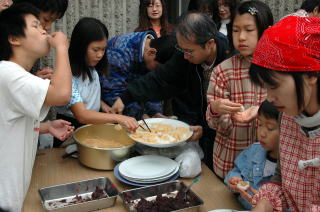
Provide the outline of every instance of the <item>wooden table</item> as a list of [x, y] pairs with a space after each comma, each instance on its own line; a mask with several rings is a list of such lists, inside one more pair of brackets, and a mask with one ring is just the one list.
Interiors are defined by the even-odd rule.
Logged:
[[[44, 187], [84, 180], [100, 177], [108, 177], [117, 187], [120, 192], [124, 190], [135, 188], [134, 187], [126, 185], [116, 179], [112, 171], [101, 171], [88, 168], [80, 164], [77, 159], [72, 158], [62, 159], [62, 155], [64, 154], [64, 149], [47, 149], [38, 151], [33, 169], [33, 173], [31, 183], [24, 203], [23, 210], [25, 212], [37, 212], [46, 211], [42, 208], [40, 197], [37, 190]], [[242, 208], [232, 193], [230, 193], [225, 185], [203, 164], [202, 169], [203, 176], [199, 182], [192, 186], [192, 190], [204, 201], [204, 205], [200, 209], [200, 211], [206, 211], [216, 209], [242, 209]], [[122, 212], [126, 211], [124, 206], [120, 197], [118, 197], [114, 207], [99, 211], [114, 212]], [[179, 179], [184, 181], [187, 184], [191, 183], [193, 179]]]

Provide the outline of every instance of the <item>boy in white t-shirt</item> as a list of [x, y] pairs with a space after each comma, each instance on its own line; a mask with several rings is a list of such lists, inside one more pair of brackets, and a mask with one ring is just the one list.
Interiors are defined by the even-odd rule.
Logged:
[[[38, 18], [39, 10], [28, 4], [16, 4], [5, 10], [0, 13], [0, 129], [0, 208], [11, 211], [21, 211], [24, 199], [28, 189], [31, 177], [33, 164], [35, 157], [39, 132], [42, 133], [50, 132], [61, 138], [68, 136], [72, 130], [68, 123], [63, 121], [56, 121], [40, 124], [40, 120], [46, 116], [49, 106], [58, 105], [64, 105], [68, 103], [70, 99], [71, 89], [71, 80], [72, 76], [68, 56], [68, 41], [66, 36], [61, 32], [54, 33], [49, 36], [41, 26]], [[49, 53], [50, 47], [56, 48], [56, 68], [51, 80], [44, 80], [29, 73], [32, 66], [37, 59], [46, 55]]]

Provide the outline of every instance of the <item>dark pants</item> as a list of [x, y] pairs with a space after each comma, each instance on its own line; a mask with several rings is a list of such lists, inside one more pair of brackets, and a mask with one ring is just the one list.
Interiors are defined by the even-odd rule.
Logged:
[[203, 135], [201, 139], [199, 140], [199, 144], [202, 149], [204, 153], [204, 155], [203, 162], [207, 165], [209, 169], [213, 171], [213, 147], [216, 134], [216, 131], [210, 128], [204, 128], [203, 131]]

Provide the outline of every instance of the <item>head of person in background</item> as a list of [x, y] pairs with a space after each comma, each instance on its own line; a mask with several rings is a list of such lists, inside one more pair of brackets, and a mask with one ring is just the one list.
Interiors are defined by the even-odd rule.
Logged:
[[166, 6], [164, 0], [140, 0], [139, 11], [139, 25], [135, 30], [135, 32], [138, 32], [150, 30], [154, 30], [157, 34], [158, 38], [164, 35], [168, 35], [172, 33], [173, 29], [172, 25], [169, 23], [168, 18]]
[[241, 3], [237, 9], [234, 19], [231, 21], [232, 27], [232, 33], [233, 47], [238, 50], [240, 54], [244, 56], [248, 56], [252, 55], [255, 49], [257, 44], [263, 33], [267, 28], [273, 25], [273, 16], [271, 11], [269, 7], [265, 3], [258, 1], [249, 1]]
[[145, 45], [143, 57], [144, 63], [147, 69], [152, 71], [156, 69], [160, 64], [163, 64], [169, 60], [173, 54], [173, 53], [175, 49], [176, 40], [174, 36], [170, 35], [166, 35], [159, 38], [153, 39], [148, 40]]
[[309, 18], [310, 17], [320, 17], [320, 0], [305, 0], [302, 4], [300, 8], [301, 9], [307, 12]]
[[216, 22], [218, 30], [223, 34], [227, 36], [231, 29], [231, 28], [232, 27], [228, 28], [228, 25], [231, 21], [234, 18], [236, 9], [239, 4], [239, 0], [218, 0], [217, 4], [218, 8], [218, 10], [214, 11], [214, 12], [219, 14], [217, 18], [214, 19], [215, 23]]
[[190, 62], [190, 63], [197, 64], [207, 63], [210, 64], [214, 61], [217, 49], [216, 41], [218, 32], [215, 24], [211, 18], [204, 14], [200, 12], [191, 11], [184, 14], [180, 17], [176, 29], [177, 44], [176, 46], [177, 50], [178, 50], [184, 54], [184, 58]]
[[6, 9], [12, 5], [13, 1], [14, 0], [0, 0], [0, 11], [4, 10], [5, 9]]
[[278, 153], [278, 143], [280, 131], [279, 116], [279, 112], [275, 106], [270, 102], [266, 100], [260, 105], [260, 106], [258, 110], [258, 123], [257, 136], [258, 140], [263, 148], [269, 153], [271, 157], [277, 159]]
[[94, 67], [100, 73], [106, 73], [107, 69], [107, 60], [105, 52], [106, 47], [109, 34], [107, 29], [105, 25], [99, 20], [94, 18], [86, 17], [79, 20], [74, 29], [72, 33], [70, 42], [69, 53], [70, 63], [72, 71], [74, 77], [81, 77], [83, 81], [87, 78], [92, 82], [92, 76], [91, 72], [89, 68]]
[[219, 14], [217, 13], [218, 9], [218, 5], [216, 0], [191, 0], [188, 6], [188, 11], [198, 11], [208, 15], [208, 16], [214, 20], [216, 20], [217, 19]]
[[27, 2], [38, 8], [40, 11], [39, 18], [40, 22], [44, 29], [48, 32], [50, 31], [53, 23], [54, 22], [58, 19], [62, 18], [63, 17], [68, 6], [68, 0], [14, 0], [14, 4], [23, 2]]

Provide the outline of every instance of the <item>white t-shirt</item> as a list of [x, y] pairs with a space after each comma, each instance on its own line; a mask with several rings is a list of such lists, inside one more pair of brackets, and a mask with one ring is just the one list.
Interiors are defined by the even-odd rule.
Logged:
[[15, 63], [7, 61], [0, 61], [0, 151], [0, 207], [13, 212], [17, 212], [21, 211], [24, 199], [29, 187], [37, 146], [40, 120], [44, 119], [50, 107], [48, 106], [43, 106], [50, 82], [49, 80], [44, 80], [31, 74]]
[[70, 117], [75, 118], [71, 110], [71, 106], [82, 101], [85, 106], [86, 109], [96, 111], [98, 112], [100, 110], [101, 100], [101, 89], [100, 85], [99, 76], [95, 68], [90, 68], [91, 76], [92, 76], [92, 80], [91, 82], [87, 76], [83, 81], [82, 76], [78, 77], [73, 77], [72, 80], [72, 91], [71, 98], [69, 104], [68, 104], [64, 106], [60, 106], [56, 107], [56, 109], [57, 113], [65, 115]]

